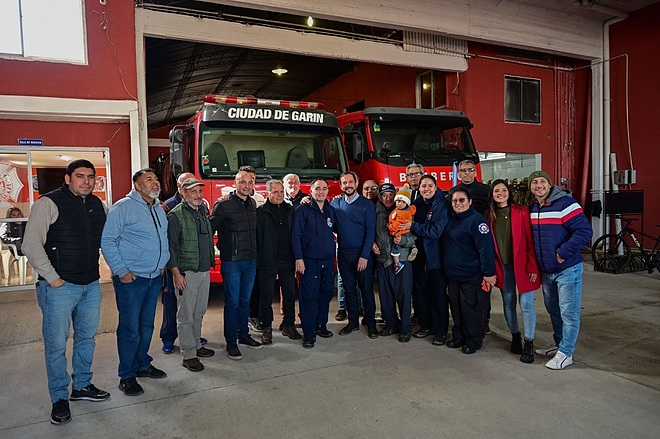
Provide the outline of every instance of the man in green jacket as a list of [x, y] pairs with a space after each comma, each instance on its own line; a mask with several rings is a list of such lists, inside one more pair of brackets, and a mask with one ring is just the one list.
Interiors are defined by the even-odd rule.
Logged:
[[203, 371], [204, 367], [198, 357], [212, 357], [215, 351], [202, 346], [200, 342], [202, 319], [207, 309], [210, 283], [210, 269], [214, 262], [213, 231], [204, 207], [202, 188], [204, 184], [194, 178], [189, 178], [181, 183], [182, 202], [168, 213], [168, 233], [170, 257], [167, 267], [171, 270], [177, 299], [177, 328], [179, 335], [181, 352], [183, 356], [183, 366], [193, 372]]

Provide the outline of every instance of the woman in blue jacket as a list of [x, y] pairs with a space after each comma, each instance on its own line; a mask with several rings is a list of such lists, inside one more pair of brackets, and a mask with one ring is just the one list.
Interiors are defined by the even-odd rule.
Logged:
[[424, 338], [433, 333], [435, 334], [432, 344], [438, 346], [445, 344], [449, 317], [448, 302], [446, 290], [447, 282], [442, 269], [440, 238], [447, 222], [447, 210], [443, 192], [437, 188], [435, 177], [427, 174], [421, 177], [419, 185], [420, 196], [414, 202], [416, 209], [412, 224], [408, 223], [401, 226], [401, 229], [409, 229], [417, 238], [416, 245], [419, 252], [412, 264], [413, 272], [413, 305], [418, 316], [419, 330], [412, 335], [416, 338]]
[[328, 194], [328, 182], [323, 179], [315, 179], [311, 185], [311, 202], [302, 204], [295, 210], [291, 235], [291, 243], [297, 271], [300, 275], [299, 306], [304, 336], [303, 348], [313, 348], [316, 340], [316, 335], [325, 338], [332, 337], [333, 333], [327, 329], [329, 305], [334, 293], [334, 268], [335, 244], [333, 232], [336, 222], [335, 211], [326, 199]]
[[482, 347], [490, 291], [496, 282], [495, 269], [495, 253], [492, 235], [486, 218], [471, 207], [472, 201], [466, 188], [457, 186], [448, 193], [453, 209], [442, 237], [442, 244], [444, 268], [448, 281], [449, 298], [454, 325], [452, 329], [452, 339], [446, 345], [451, 348], [462, 347], [462, 353], [472, 354]]

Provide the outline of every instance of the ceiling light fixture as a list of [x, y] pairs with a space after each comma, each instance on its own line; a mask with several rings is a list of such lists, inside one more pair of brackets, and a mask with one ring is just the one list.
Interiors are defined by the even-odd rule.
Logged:
[[272, 70], [272, 74], [273, 73], [277, 75], [280, 76], [288, 72], [288, 70], [284, 68], [280, 67], [277, 68]]
[[314, 25], [314, 21], [313, 17], [309, 16], [307, 19], [307, 24], [310, 28], [311, 27]]

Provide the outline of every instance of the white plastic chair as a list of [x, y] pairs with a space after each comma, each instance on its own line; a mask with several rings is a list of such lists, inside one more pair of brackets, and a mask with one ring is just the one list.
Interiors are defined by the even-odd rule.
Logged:
[[3, 276], [6, 280], [9, 276], [9, 269], [16, 262], [18, 265], [20, 284], [25, 286], [28, 261], [27, 256], [18, 254], [18, 251], [15, 244], [2, 244], [2, 250], [1, 255], [3, 271]]

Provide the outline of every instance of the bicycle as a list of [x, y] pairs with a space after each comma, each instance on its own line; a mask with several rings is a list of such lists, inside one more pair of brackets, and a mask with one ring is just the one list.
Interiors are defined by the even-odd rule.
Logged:
[[[615, 234], [612, 233], [603, 235], [596, 240], [591, 249], [591, 256], [596, 270], [611, 273], [617, 273], [630, 264], [633, 256], [631, 252], [631, 246], [626, 238], [628, 234], [639, 251], [643, 266], [647, 269], [650, 275], [656, 268], [660, 273], [660, 236], [656, 237], [631, 228], [631, 224], [639, 219], [625, 218], [618, 215], [614, 218], [621, 220], [625, 225], [621, 231]], [[637, 238], [636, 233], [650, 239], [655, 242], [653, 248], [647, 251], [641, 245]]]

